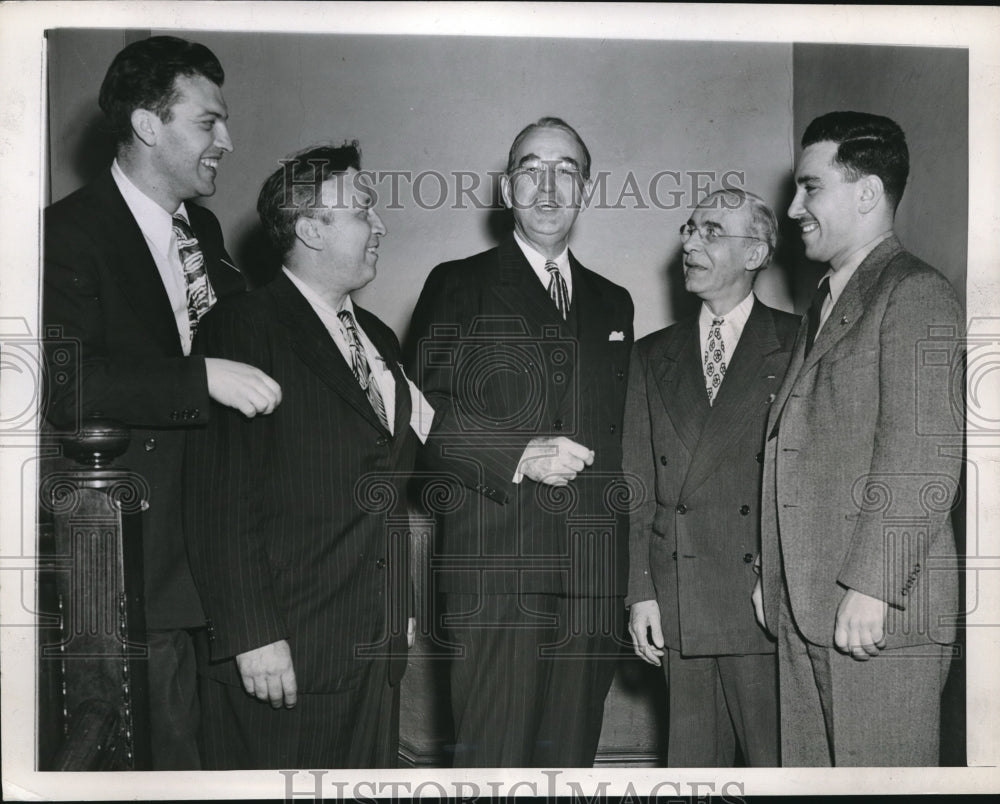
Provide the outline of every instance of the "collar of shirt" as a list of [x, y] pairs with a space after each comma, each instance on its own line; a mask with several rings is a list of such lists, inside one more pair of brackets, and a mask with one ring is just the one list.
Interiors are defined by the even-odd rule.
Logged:
[[735, 350], [752, 309], [755, 297], [752, 291], [734, 308], [722, 316], [712, 313], [707, 304], [703, 302], [699, 315], [699, 328], [702, 353], [706, 350], [709, 332], [713, 319], [720, 317], [724, 319], [721, 329], [724, 343], [726, 348], [727, 364]]
[[[551, 277], [545, 266], [548, 259], [529, 244], [514, 230], [514, 236], [515, 240], [543, 286], [548, 289]], [[566, 284], [569, 300], [572, 300], [572, 278], [568, 255], [568, 247], [554, 259]]]
[[882, 242], [894, 233], [890, 230], [883, 233], [854, 252], [848, 259], [845, 264], [835, 271], [831, 267], [823, 276], [829, 278], [830, 296], [829, 302], [824, 305], [824, 313], [828, 314], [829, 310], [836, 303], [850, 279], [870, 253]]
[[352, 361], [349, 336], [339, 317], [339, 312], [346, 310], [355, 318], [355, 326], [373, 378], [380, 390], [387, 417], [390, 434], [394, 432], [395, 403], [395, 380], [390, 369], [366, 334], [357, 318], [351, 297], [347, 295], [340, 310], [336, 310], [324, 301], [318, 293], [283, 265], [282, 270], [308, 302], [323, 324], [350, 368]]
[[[145, 238], [163, 255], [169, 255], [173, 236], [173, 216], [135, 186], [119, 166], [115, 159], [110, 170], [116, 184]], [[174, 214], [179, 215], [189, 222], [183, 202]]]

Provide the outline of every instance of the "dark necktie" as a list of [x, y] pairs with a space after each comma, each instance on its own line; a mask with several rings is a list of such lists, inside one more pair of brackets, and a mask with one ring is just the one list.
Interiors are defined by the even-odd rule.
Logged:
[[570, 305], [567, 285], [555, 261], [550, 260], [545, 263], [545, 267], [550, 275], [550, 279], [548, 290], [550, 297], [561, 314], [564, 320], [566, 320]]
[[726, 372], [726, 353], [721, 331], [721, 326], [724, 322], [724, 318], [713, 318], [708, 336], [704, 358], [706, 389], [710, 405], [714, 403], [714, 398], [717, 393]]
[[372, 376], [370, 366], [361, 343], [353, 316], [349, 310], [341, 310], [338, 315], [346, 331], [351, 353], [352, 370], [360, 386], [365, 392], [372, 407], [376, 413], [381, 423], [388, 429], [388, 421], [383, 398], [377, 383]]
[[200, 318], [209, 311], [217, 300], [205, 269], [204, 258], [200, 245], [191, 228], [181, 215], [174, 215], [173, 220], [173, 230], [185, 280], [188, 316], [191, 338], [194, 338]]
[[824, 276], [813, 297], [807, 313], [808, 318], [806, 343], [805, 350], [805, 355], [808, 355], [812, 348], [819, 328], [823, 305], [830, 294], [829, 287], [829, 276]]

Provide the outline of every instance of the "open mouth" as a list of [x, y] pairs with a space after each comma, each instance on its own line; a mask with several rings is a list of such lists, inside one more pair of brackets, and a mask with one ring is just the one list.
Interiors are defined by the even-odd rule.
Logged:
[[811, 233], [817, 230], [819, 227], [818, 222], [811, 220], [807, 221], [800, 221], [799, 224], [800, 230], [803, 235]]
[[217, 172], [219, 161], [219, 157], [205, 157], [200, 160], [201, 165], [212, 172], [213, 174]]

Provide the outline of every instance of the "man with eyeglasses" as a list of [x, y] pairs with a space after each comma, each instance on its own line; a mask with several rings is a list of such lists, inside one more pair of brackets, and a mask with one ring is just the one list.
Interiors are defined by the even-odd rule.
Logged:
[[756, 577], [753, 564], [759, 549], [759, 495], [764, 429], [769, 408], [787, 367], [800, 318], [764, 305], [752, 292], [753, 283], [773, 255], [777, 233], [775, 215], [757, 195], [737, 189], [708, 194], [681, 229], [685, 288], [703, 300], [699, 313], [639, 340], [633, 352], [625, 416], [624, 470], [640, 478], [646, 497], [632, 515], [630, 529], [630, 577], [626, 602], [630, 607], [630, 629], [636, 655], [665, 670], [669, 699], [667, 762], [669, 767], [732, 767], [738, 747], [748, 766], [778, 765], [777, 682], [773, 642], [756, 623], [749, 599]]
[[567, 245], [590, 183], [590, 155], [578, 133], [559, 118], [544, 118], [522, 130], [512, 144], [500, 189], [514, 219], [514, 232], [493, 249], [467, 259], [439, 265], [429, 276], [413, 315], [414, 377], [438, 415], [422, 459], [432, 474], [453, 485], [440, 513], [441, 538], [434, 557], [437, 588], [444, 593], [445, 637], [456, 656], [452, 663], [451, 689], [456, 735], [453, 765], [488, 767], [591, 767], [598, 746], [605, 699], [615, 671], [624, 624], [622, 599], [627, 572], [627, 515], [614, 490], [621, 490], [621, 430], [634, 307], [627, 291], [580, 265]]
[[954, 409], [952, 376], [960, 377], [963, 312], [950, 282], [937, 271], [903, 249], [893, 230], [895, 215], [909, 175], [909, 152], [902, 129], [889, 118], [846, 110], [822, 115], [807, 126], [795, 174], [797, 190], [787, 214], [799, 225], [808, 259], [828, 264], [798, 338], [788, 373], [772, 408], [765, 453], [762, 518], [762, 577], [753, 597], [759, 620], [777, 636], [780, 683], [782, 764], [800, 766], [923, 766], [939, 764], [940, 694], [949, 669], [958, 605], [956, 550], [949, 512], [957, 495], [962, 456], [962, 409]]

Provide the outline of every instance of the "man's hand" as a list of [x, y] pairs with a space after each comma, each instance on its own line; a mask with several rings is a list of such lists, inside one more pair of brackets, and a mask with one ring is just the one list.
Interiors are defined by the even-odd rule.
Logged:
[[413, 649], [415, 642], [416, 619], [413, 617], [409, 617], [407, 623], [407, 645], [408, 649]]
[[849, 653], [856, 661], [866, 661], [871, 657], [877, 656], [885, 645], [884, 624], [887, 612], [887, 603], [849, 588], [840, 603], [836, 616], [834, 642], [837, 649], [844, 653]]
[[594, 452], [586, 447], [565, 437], [560, 436], [555, 438], [539, 437], [532, 439], [525, 449], [517, 471], [537, 482], [555, 486], [564, 486], [574, 479], [579, 472], [594, 462]]
[[281, 401], [281, 388], [272, 378], [257, 368], [247, 364], [220, 358], [205, 357], [205, 362], [209, 395], [213, 399], [222, 404], [239, 410], [247, 417], [271, 413]]
[[[635, 654], [648, 663], [657, 666], [661, 666], [660, 658], [663, 654], [664, 641], [662, 631], [659, 606], [656, 600], [647, 600], [635, 603], [630, 606], [630, 617], [629, 630], [632, 638]], [[647, 640], [647, 630], [649, 635]]]
[[762, 582], [760, 577], [758, 576], [754, 585], [751, 596], [756, 619], [761, 628], [768, 632], [765, 620], [762, 595]]
[[285, 639], [275, 642], [235, 656], [237, 665], [246, 692], [262, 701], [270, 701], [272, 707], [278, 709], [283, 705], [287, 708], [295, 707], [297, 699], [297, 686], [289, 646]]

